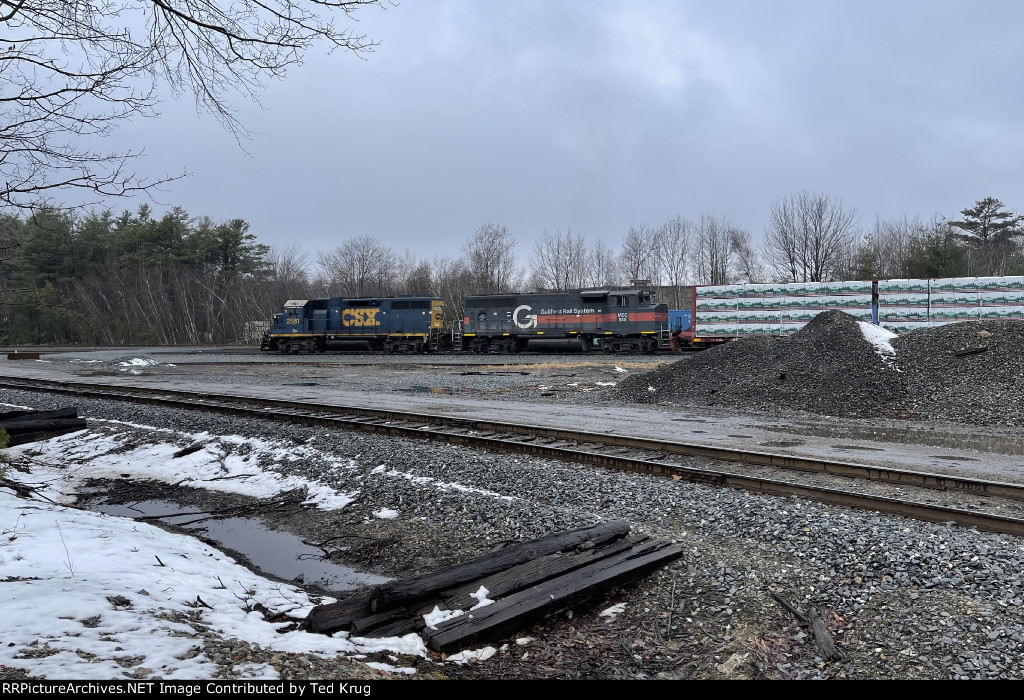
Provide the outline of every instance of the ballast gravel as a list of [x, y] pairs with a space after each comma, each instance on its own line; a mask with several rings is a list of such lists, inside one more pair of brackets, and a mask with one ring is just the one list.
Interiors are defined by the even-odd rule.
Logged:
[[840, 310], [822, 312], [790, 338], [759, 336], [744, 338], [706, 350], [689, 359], [629, 377], [613, 390], [616, 399], [637, 403], [666, 403], [679, 406], [726, 407], [761, 414], [803, 413], [829, 417], [895, 418], [990, 426], [1024, 426], [1024, 320], [970, 321], [917, 330], [889, 340], [888, 348], [881, 348], [864, 334], [878, 331]]
[[[120, 423], [275, 440], [311, 448], [313, 456], [301, 461], [267, 462], [262, 466], [359, 494], [356, 501], [328, 518], [311, 512], [275, 524], [301, 531], [310, 540], [341, 535], [346, 547], [336, 555], [365, 570], [389, 576], [411, 575], [487, 551], [502, 543], [617, 518], [627, 519], [635, 531], [680, 541], [688, 552], [681, 561], [524, 632], [534, 639], [527, 647], [510, 644], [482, 663], [457, 666], [436, 658], [418, 677], [477, 678], [549, 678], [1024, 679], [1024, 541], [1017, 538], [833, 507], [793, 498], [772, 498], [673, 480], [403, 439], [324, 430], [134, 404], [79, 399], [74, 402], [102, 430], [130, 431], [137, 440], [151, 439], [149, 430]], [[771, 594], [804, 611], [811, 606], [820, 611], [842, 656], [838, 661], [821, 658], [810, 628], [799, 625]], [[210, 638], [196, 640], [206, 654], [222, 661], [226, 678], [244, 644]], [[67, 405], [66, 397], [0, 389], [0, 400], [44, 409]], [[284, 678], [323, 678], [346, 670], [278, 659]], [[398, 510], [399, 517], [382, 521], [371, 514], [383, 508]], [[624, 611], [614, 618], [599, 614], [615, 603], [625, 603]]]

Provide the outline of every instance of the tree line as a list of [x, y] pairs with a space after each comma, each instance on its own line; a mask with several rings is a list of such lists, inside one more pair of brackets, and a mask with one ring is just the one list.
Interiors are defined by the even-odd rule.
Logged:
[[0, 214], [0, 290], [4, 312], [0, 340], [7, 344], [74, 344], [109, 345], [230, 343], [249, 341], [285, 300], [296, 298], [431, 295], [445, 299], [449, 323], [462, 317], [462, 299], [468, 295], [610, 287], [657, 288], [660, 301], [678, 309], [687, 303], [685, 287], [695, 284], [826, 281], [910, 277], [914, 278], [1024, 274], [1023, 219], [990, 196], [961, 211], [957, 220], [908, 218], [876, 222], [867, 232], [860, 228], [856, 213], [827, 195], [805, 192], [782, 198], [773, 206], [760, 242], [725, 218], [707, 215], [692, 220], [676, 215], [658, 225], [636, 224], [626, 229], [617, 249], [572, 230], [539, 233], [524, 265], [517, 254], [518, 241], [506, 225], [491, 223], [479, 227], [462, 242], [459, 255], [420, 260], [407, 251], [403, 255], [373, 236], [353, 236], [332, 250], [309, 253], [296, 244], [279, 250], [259, 242], [242, 218], [218, 223], [176, 207], [158, 217], [147, 205], [120, 215], [44, 207], [29, 215]]

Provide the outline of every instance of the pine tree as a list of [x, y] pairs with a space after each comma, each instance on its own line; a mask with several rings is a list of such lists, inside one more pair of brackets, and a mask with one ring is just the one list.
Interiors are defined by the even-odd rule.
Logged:
[[961, 211], [963, 219], [959, 221], [951, 221], [950, 225], [964, 232], [956, 236], [971, 248], [973, 261], [978, 272], [984, 275], [1002, 274], [1002, 269], [1006, 260], [1016, 248], [1015, 238], [1024, 235], [1021, 223], [1024, 219], [1024, 215], [1016, 215], [1004, 209], [1003, 203], [996, 198], [988, 197], [976, 202], [975, 206]]

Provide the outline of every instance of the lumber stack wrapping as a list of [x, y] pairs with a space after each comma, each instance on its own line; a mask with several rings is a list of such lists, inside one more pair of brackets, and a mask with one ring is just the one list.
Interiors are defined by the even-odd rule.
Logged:
[[[629, 525], [624, 521], [611, 521], [508, 546], [488, 554], [411, 578], [388, 583], [337, 602], [315, 607], [306, 618], [306, 630], [328, 634], [345, 630], [355, 637], [384, 637], [419, 632], [430, 649], [444, 653], [503, 638], [540, 621], [547, 616], [578, 605], [628, 581], [638, 579], [683, 556], [683, 549], [668, 541], [629, 536]], [[463, 612], [436, 627], [428, 627], [423, 616], [435, 609]]]

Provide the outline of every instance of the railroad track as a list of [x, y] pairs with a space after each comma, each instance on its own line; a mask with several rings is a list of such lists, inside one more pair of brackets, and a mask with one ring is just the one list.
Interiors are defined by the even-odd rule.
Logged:
[[479, 448], [532, 455], [673, 478], [779, 496], [796, 496], [824, 503], [852, 507], [933, 522], [951, 522], [988, 531], [1024, 536], [1024, 518], [892, 497], [694, 465], [694, 458], [734, 463], [749, 467], [796, 471], [868, 481], [899, 487], [937, 490], [1024, 502], [1024, 485], [804, 457], [534, 425], [376, 409], [177, 390], [19, 378], [1, 378], [0, 387], [71, 394], [85, 397], [131, 401], [195, 410], [205, 410], [237, 415], [419, 439], [429, 439]]

